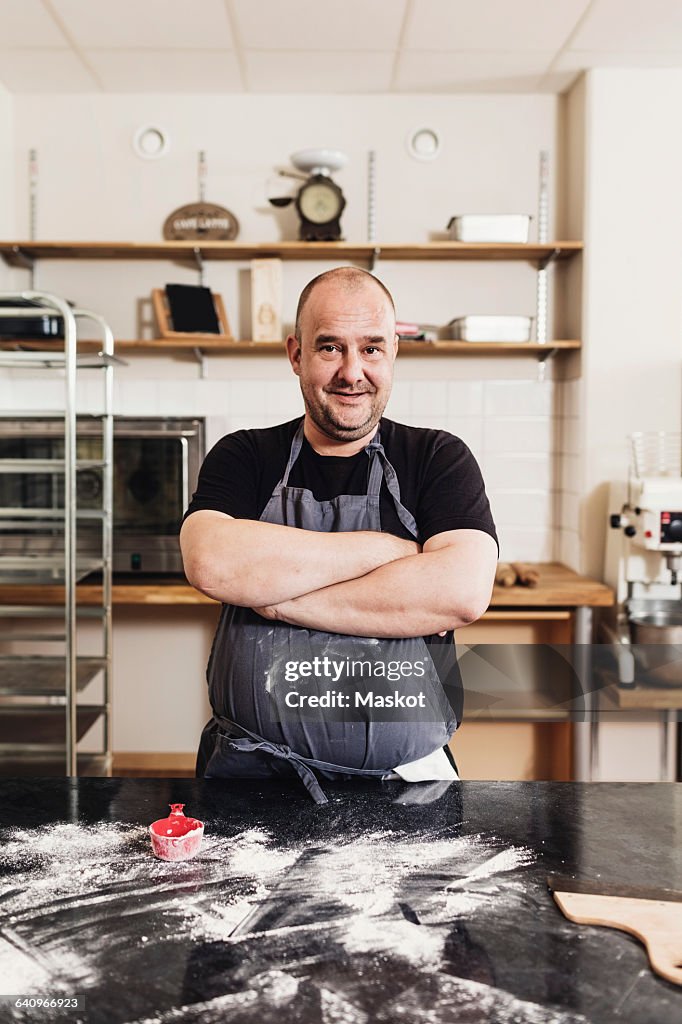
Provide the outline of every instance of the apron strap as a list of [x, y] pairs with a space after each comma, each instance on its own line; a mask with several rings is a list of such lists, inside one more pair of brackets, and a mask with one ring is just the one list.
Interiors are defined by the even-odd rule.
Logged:
[[328, 803], [328, 799], [314, 773], [303, 761], [300, 757], [284, 745], [280, 745], [264, 740], [259, 741], [242, 738], [228, 739], [229, 746], [239, 751], [250, 752], [259, 749], [275, 757], [284, 759], [289, 761], [316, 804], [321, 805]]
[[293, 439], [286, 467], [282, 478], [276, 487], [273, 493], [273, 497], [281, 492], [283, 488], [287, 486], [290, 473], [301, 451], [304, 435], [304, 418], [302, 418]]
[[367, 446], [365, 450], [370, 458], [370, 469], [367, 494], [377, 497], [380, 493], [382, 476], [385, 480], [388, 490], [393, 500], [396, 512], [400, 521], [415, 539], [418, 537], [418, 529], [416, 521], [411, 512], [402, 504], [398, 479], [395, 470], [386, 455], [377, 430], [375, 437]]
[[289, 761], [315, 802], [324, 805], [328, 800], [312, 768], [329, 771], [335, 773], [356, 775], [381, 779], [389, 778], [392, 774], [391, 770], [377, 769], [360, 769], [343, 766], [300, 755], [285, 744], [279, 744], [269, 741], [235, 722], [214, 713], [213, 717], [231, 747], [241, 752], [252, 752], [259, 749], [275, 757]]
[[[385, 478], [388, 490], [393, 500], [397, 515], [402, 524], [415, 539], [418, 537], [418, 528], [415, 518], [401, 502], [399, 483], [394, 469], [386, 456], [380, 437], [380, 428], [378, 428], [373, 439], [365, 448], [369, 458], [370, 464], [367, 494], [379, 498], [382, 478]], [[288, 483], [291, 471], [301, 452], [304, 436], [304, 418], [302, 418], [293, 439], [286, 467], [282, 478], [275, 488], [272, 497], [279, 496]]]

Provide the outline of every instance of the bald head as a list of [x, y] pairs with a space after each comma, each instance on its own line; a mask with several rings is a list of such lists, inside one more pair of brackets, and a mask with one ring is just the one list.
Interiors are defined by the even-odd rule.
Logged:
[[382, 282], [372, 274], [367, 271], [350, 266], [346, 266], [326, 271], [312, 279], [305, 287], [300, 296], [296, 313], [295, 334], [297, 341], [301, 343], [301, 323], [305, 307], [312, 294], [320, 285], [327, 284], [333, 285], [343, 292], [348, 292], [348, 297], [351, 301], [353, 294], [361, 291], [369, 285], [377, 287], [386, 299], [395, 318], [395, 305], [391, 294]]

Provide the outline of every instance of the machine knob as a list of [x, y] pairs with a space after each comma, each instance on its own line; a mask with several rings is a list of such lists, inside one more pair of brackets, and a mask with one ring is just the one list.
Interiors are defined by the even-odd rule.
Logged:
[[669, 523], [667, 532], [670, 540], [674, 541], [678, 541], [682, 540], [682, 520], [678, 519], [674, 519]]
[[620, 528], [621, 524], [621, 514], [611, 514], [609, 518], [610, 527], [616, 529]]
[[625, 535], [630, 538], [635, 536], [637, 531], [634, 526], [630, 525], [630, 526], [625, 527], [624, 532]]

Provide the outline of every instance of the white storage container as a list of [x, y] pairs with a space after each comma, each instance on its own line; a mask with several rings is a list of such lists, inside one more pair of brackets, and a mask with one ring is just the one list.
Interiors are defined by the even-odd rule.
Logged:
[[472, 315], [453, 319], [448, 325], [453, 339], [474, 342], [529, 342], [531, 335], [532, 318], [527, 316], [503, 315]]
[[451, 217], [447, 229], [452, 240], [464, 242], [473, 242], [528, 243], [531, 216], [516, 214], [470, 214]]

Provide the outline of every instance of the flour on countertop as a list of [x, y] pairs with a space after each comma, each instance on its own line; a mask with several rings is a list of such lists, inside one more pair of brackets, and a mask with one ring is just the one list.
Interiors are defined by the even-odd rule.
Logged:
[[[0, 863], [6, 871], [0, 883], [0, 976], [7, 991], [33, 991], [48, 984], [87, 992], [107, 977], [108, 924], [114, 916], [125, 922], [126, 915], [144, 914], [142, 937], [131, 915], [129, 939], [145, 952], [161, 942], [234, 945], [259, 943], [258, 950], [293, 948], [303, 935], [318, 936], [321, 950], [331, 951], [335, 962], [346, 962], [353, 977], [377, 957], [396, 966], [407, 963], [422, 981], [389, 1004], [384, 1021], [439, 1021], [437, 1003], [456, 997], [495, 1008], [496, 1023], [566, 1024], [583, 1020], [524, 1003], [499, 990], [442, 973], [446, 941], [456, 921], [474, 918], [478, 912], [511, 913], [526, 889], [515, 873], [534, 862], [532, 851], [522, 847], [500, 848], [500, 840], [482, 835], [460, 836], [456, 829], [423, 830], [417, 834], [361, 829], [330, 846], [304, 842], [283, 844], [262, 828], [250, 828], [230, 837], [207, 834], [197, 858], [172, 865], [152, 857], [147, 827], [108, 823], [95, 826], [73, 823], [10, 831], [0, 851]], [[314, 1001], [316, 1015], [327, 1024], [365, 1024], [369, 1015], [345, 992], [339, 992], [306, 960], [279, 958], [288, 970], [270, 969], [247, 977], [243, 990], [157, 1015], [155, 1022], [212, 1020], [260, 1006], [283, 1007], [298, 998]], [[85, 909], [87, 921], [76, 945], [61, 924]], [[424, 1000], [417, 994], [423, 984], [430, 988]]]

